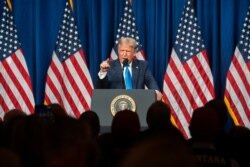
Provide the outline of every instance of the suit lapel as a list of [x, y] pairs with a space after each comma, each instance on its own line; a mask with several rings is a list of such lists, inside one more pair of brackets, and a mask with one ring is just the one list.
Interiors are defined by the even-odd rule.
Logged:
[[[123, 88], [124, 86], [124, 81], [123, 72], [120, 61], [117, 59], [116, 61], [115, 59], [114, 68], [114, 69], [116, 77], [120, 78], [118, 80], [121, 82], [119, 84], [121, 84], [117, 87]], [[117, 84], [119, 83], [115, 83]]]
[[138, 61], [136, 60], [134, 60], [132, 64], [132, 74], [133, 86], [134, 90], [137, 86], [136, 85], [139, 73], [139, 68]]
[[115, 67], [114, 67], [116, 74], [118, 74], [119, 77], [123, 77], [123, 73], [121, 65], [118, 59], [116, 60], [115, 61]]

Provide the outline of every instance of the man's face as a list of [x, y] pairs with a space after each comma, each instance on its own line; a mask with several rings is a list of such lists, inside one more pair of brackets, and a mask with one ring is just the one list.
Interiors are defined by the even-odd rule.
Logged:
[[128, 59], [128, 63], [129, 63], [133, 60], [135, 52], [135, 49], [133, 47], [126, 43], [121, 43], [118, 47], [118, 55], [119, 53], [118, 57], [120, 62], [122, 62], [125, 60], [123, 59]]

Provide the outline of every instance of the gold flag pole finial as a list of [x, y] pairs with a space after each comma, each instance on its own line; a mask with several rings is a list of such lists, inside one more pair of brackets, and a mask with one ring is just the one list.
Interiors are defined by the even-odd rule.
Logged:
[[12, 11], [12, 5], [10, 0], [7, 0], [7, 4], [10, 10]]
[[69, 0], [70, 6], [73, 11], [73, 1], [71, 0]]

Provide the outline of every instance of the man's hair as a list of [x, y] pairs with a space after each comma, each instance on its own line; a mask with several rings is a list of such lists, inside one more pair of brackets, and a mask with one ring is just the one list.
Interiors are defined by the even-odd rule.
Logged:
[[135, 50], [136, 53], [137, 49], [137, 43], [135, 39], [130, 37], [121, 37], [118, 42], [118, 47], [119, 45], [124, 43], [129, 44], [129, 46], [133, 47]]

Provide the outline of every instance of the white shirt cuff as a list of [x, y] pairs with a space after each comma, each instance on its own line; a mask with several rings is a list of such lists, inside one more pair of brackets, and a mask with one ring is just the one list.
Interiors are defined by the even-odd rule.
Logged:
[[100, 79], [104, 79], [106, 77], [107, 73], [108, 72], [105, 72], [99, 71], [98, 75]]

